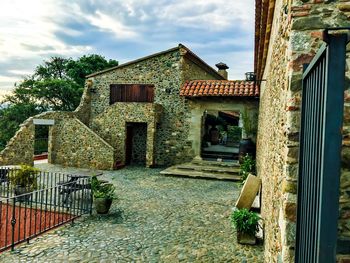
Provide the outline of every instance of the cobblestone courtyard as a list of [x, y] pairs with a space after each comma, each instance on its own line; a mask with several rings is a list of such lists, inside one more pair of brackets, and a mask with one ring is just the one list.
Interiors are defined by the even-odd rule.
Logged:
[[[262, 246], [242, 246], [237, 243], [229, 221], [232, 206], [239, 193], [240, 185], [234, 182], [167, 177], [158, 175], [160, 169], [149, 169], [137, 167], [130, 167], [118, 171], [104, 172], [103, 179], [111, 180], [116, 186], [120, 198], [118, 202], [114, 202], [110, 214], [103, 216], [96, 215], [86, 216], [76, 221], [73, 225], [69, 224], [45, 234], [27, 244], [19, 245], [14, 252], [5, 252], [0, 255], [0, 262], [171, 262], [262, 262]], [[73, 172], [78, 170], [66, 169], [41, 163], [38, 168], [52, 171]], [[87, 173], [87, 169], [78, 171]]]

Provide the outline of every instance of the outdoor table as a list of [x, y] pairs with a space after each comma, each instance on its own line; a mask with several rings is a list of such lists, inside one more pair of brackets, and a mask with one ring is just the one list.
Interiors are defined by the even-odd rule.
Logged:
[[[59, 193], [63, 195], [63, 199], [62, 203], [67, 205], [68, 200], [73, 192], [85, 189], [91, 189], [91, 184], [90, 182], [86, 183], [79, 183], [79, 179], [82, 179], [92, 177], [89, 175], [73, 174], [67, 176], [71, 179], [65, 182], [58, 182], [58, 186], [59, 184], [61, 189]], [[96, 175], [96, 176], [100, 176], [103, 174], [102, 173]]]

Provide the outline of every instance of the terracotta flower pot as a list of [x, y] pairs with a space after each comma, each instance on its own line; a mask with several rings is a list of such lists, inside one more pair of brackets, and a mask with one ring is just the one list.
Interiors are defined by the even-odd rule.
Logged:
[[99, 214], [107, 214], [109, 211], [112, 203], [112, 199], [102, 198], [95, 198], [94, 201], [96, 212]]

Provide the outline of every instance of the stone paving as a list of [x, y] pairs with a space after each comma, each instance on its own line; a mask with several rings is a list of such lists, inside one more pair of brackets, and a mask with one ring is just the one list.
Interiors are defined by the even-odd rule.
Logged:
[[[185, 178], [168, 177], [159, 175], [159, 169], [149, 169], [138, 167], [129, 167], [118, 171], [104, 172], [103, 178], [112, 181], [117, 187], [119, 200], [113, 203], [110, 214], [101, 216], [94, 213], [92, 216], [85, 216], [71, 224], [55, 229], [33, 240], [28, 244], [17, 246], [15, 252], [8, 251], [0, 254], [0, 262], [172, 262], [263, 262], [263, 250], [261, 245], [255, 246], [244, 246], [237, 244], [235, 234], [230, 225], [229, 218], [234, 201], [238, 196], [240, 184], [233, 182]], [[63, 168], [46, 164], [39, 164], [39, 168], [55, 171], [88, 173], [88, 170]]]

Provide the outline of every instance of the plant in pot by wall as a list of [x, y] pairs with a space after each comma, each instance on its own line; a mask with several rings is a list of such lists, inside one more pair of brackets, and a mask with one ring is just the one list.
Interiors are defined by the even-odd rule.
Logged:
[[109, 211], [113, 200], [116, 199], [115, 188], [115, 186], [111, 184], [102, 183], [98, 180], [96, 176], [93, 176], [91, 180], [91, 189], [93, 193], [94, 202], [96, 211], [99, 214], [107, 214]]
[[242, 179], [242, 183], [244, 183], [249, 174], [257, 175], [256, 174], [256, 163], [252, 156], [251, 156], [248, 154], [246, 154], [243, 158], [241, 163], [240, 164], [240, 174]]
[[17, 200], [22, 201], [28, 201], [30, 197], [30, 195], [23, 195], [25, 194], [33, 191], [37, 189], [38, 187], [37, 179], [39, 174], [40, 170], [31, 166], [26, 165], [22, 165], [21, 164], [20, 169], [16, 170], [10, 174], [9, 178], [10, 182], [14, 188], [14, 190], [15, 196], [19, 196]]
[[246, 107], [242, 113], [242, 122], [243, 126], [244, 136], [240, 142], [239, 147], [239, 161], [242, 162], [243, 157], [247, 154], [251, 155], [251, 156], [255, 157], [255, 150], [256, 152], [255, 144], [252, 139], [256, 139], [255, 138], [257, 134], [257, 113], [255, 112], [249, 112], [247, 108]]
[[232, 213], [231, 218], [231, 222], [234, 228], [236, 229], [237, 233], [237, 239], [238, 243], [242, 244], [246, 244], [253, 245], [256, 243], [256, 235], [259, 229], [259, 225], [258, 222], [260, 218], [257, 213], [249, 211], [249, 210], [244, 208], [242, 209], [237, 209]]

